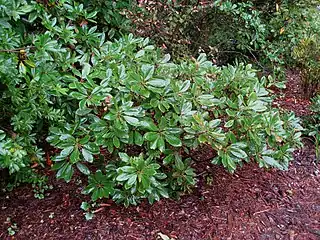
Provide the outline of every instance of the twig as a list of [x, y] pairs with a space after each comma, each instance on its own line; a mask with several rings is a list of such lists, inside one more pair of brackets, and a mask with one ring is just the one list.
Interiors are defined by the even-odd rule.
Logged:
[[259, 214], [270, 211], [270, 210], [274, 210], [272, 208], [268, 208], [270, 209], [267, 209], [253, 213], [253, 216]]
[[207, 171], [204, 171], [200, 173], [195, 176], [197, 177], [201, 176], [207, 173]]
[[21, 48], [11, 49], [0, 49], [0, 53], [3, 52], [8, 52], [6, 53], [15, 52], [21, 52], [19, 51], [29, 49], [33, 49], [36, 47], [34, 46], [30, 46], [28, 47]]
[[110, 207], [112, 205], [107, 203], [106, 203], [103, 203], [99, 204], [99, 206], [104, 207]]
[[102, 207], [98, 209], [93, 211], [93, 213], [97, 213], [102, 211], [106, 208], [104, 207]]

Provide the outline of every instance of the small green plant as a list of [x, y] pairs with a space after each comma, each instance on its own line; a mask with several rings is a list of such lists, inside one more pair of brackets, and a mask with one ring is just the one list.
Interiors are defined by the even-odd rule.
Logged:
[[162, 233], [158, 233], [157, 236], [157, 240], [175, 240], [175, 238], [172, 238]]
[[45, 197], [45, 191], [54, 189], [52, 185], [48, 185], [47, 182], [48, 179], [45, 177], [41, 177], [43, 178], [39, 179], [32, 184], [33, 191], [34, 193], [34, 197], [38, 199], [44, 199]]
[[91, 204], [90, 204], [86, 202], [82, 202], [80, 208], [85, 211], [85, 219], [88, 221], [93, 219], [94, 215], [94, 211], [89, 210], [95, 206], [95, 203]]
[[10, 226], [7, 229], [9, 237], [10, 236], [14, 236], [19, 229], [18, 228], [17, 224], [13, 222], [12, 222], [11, 218], [8, 217], [6, 221], [6, 225], [7, 224]]

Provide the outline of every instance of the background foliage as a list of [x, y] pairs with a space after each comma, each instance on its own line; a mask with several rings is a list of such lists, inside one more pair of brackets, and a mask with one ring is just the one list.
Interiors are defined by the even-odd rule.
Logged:
[[[273, 78], [284, 81], [284, 66], [295, 66], [297, 63], [290, 53], [303, 39], [319, 33], [319, 11], [317, 7], [317, 1], [302, 1], [296, 0], [274, 1], [243, 1], [221, 0], [206, 2], [207, 1], [146, 1], [138, 18], [134, 14], [135, 23], [138, 27], [136, 33], [145, 36], [150, 36], [175, 57], [195, 55], [205, 51], [216, 64], [221, 65], [228, 63], [233, 63], [236, 59], [253, 63], [264, 74], [273, 74]], [[277, 86], [281, 86], [278, 82]]]

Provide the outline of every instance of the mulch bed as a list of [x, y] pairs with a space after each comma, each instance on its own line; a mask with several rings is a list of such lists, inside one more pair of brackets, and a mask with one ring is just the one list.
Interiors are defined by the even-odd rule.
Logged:
[[296, 115], [300, 117], [302, 116], [306, 116], [311, 114], [309, 107], [311, 103], [309, 99], [307, 98], [305, 93], [303, 91], [301, 75], [299, 71], [294, 69], [290, 69], [286, 71], [287, 81], [286, 88], [280, 91], [276, 91], [277, 95], [278, 93], [278, 97], [274, 102], [274, 106], [282, 108], [287, 110], [294, 111]]
[[[259, 239], [313, 240], [320, 239], [320, 165], [315, 163], [315, 156], [312, 144], [306, 140], [304, 148], [295, 152], [295, 158], [288, 171], [270, 170], [264, 170], [253, 164], [248, 164], [232, 175], [226, 172], [223, 168], [211, 165], [196, 156], [199, 179], [197, 186], [192, 194], [184, 196], [179, 201], [169, 200], [162, 200], [152, 205], [145, 202], [137, 207], [124, 208], [107, 201], [105, 207], [101, 208], [91, 221], [86, 221], [80, 208], [80, 203], [88, 198], [82, 195], [80, 179], [75, 180], [68, 184], [56, 180], [52, 174], [50, 181], [54, 187], [43, 200], [34, 199], [31, 187], [26, 186], [21, 187], [10, 193], [0, 197], [0, 239], [11, 239], [7, 233], [7, 228], [11, 225], [5, 221], [9, 216], [12, 222], [17, 223], [18, 230], [13, 239], [108, 239], [113, 240], [156, 239], [157, 233], [162, 233], [176, 239], [194, 240], [219, 239]], [[302, 116], [308, 114], [307, 103], [302, 102], [302, 96], [296, 93], [290, 94], [295, 89], [293, 85], [297, 82], [293, 71], [289, 76], [288, 88], [284, 91], [285, 97], [277, 100], [277, 104], [283, 108], [296, 110], [297, 115]], [[298, 100], [294, 104], [288, 99], [292, 97]], [[210, 157], [210, 152], [203, 154]]]

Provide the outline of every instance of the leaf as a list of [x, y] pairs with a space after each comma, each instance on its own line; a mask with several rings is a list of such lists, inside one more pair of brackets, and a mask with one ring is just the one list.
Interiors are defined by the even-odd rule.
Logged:
[[26, 59], [25, 61], [24, 59], [24, 63], [26, 63], [29, 67], [34, 68], [36, 67], [35, 63], [30, 60]]
[[93, 219], [94, 215], [95, 214], [91, 212], [87, 212], [86, 214], [85, 212], [85, 219], [88, 221]]
[[169, 81], [168, 80], [160, 79], [153, 79], [155, 80], [151, 80], [147, 82], [147, 84], [153, 87], [159, 87], [157, 88], [166, 87], [169, 83]]
[[163, 58], [163, 59], [159, 62], [163, 64], [168, 62], [168, 60], [169, 62], [171, 57], [170, 54], [165, 54]]
[[158, 129], [158, 128], [154, 123], [152, 120], [144, 120], [146, 121], [141, 121], [140, 123], [140, 127], [142, 127], [148, 130], [153, 131], [157, 131]]
[[76, 110], [76, 114], [79, 116], [85, 116], [89, 114], [92, 110], [93, 109], [88, 108], [84, 108], [82, 109], [80, 108]]
[[122, 173], [116, 177], [116, 180], [120, 182], [122, 182], [127, 180], [133, 175], [131, 174], [126, 173]]
[[267, 156], [262, 156], [262, 158], [265, 162], [266, 163], [271, 166], [278, 168], [281, 170], [283, 170], [284, 169], [282, 165], [278, 163], [279, 162], [274, 159], [274, 158]]
[[234, 120], [229, 120], [229, 121], [225, 123], [224, 127], [229, 128], [233, 126], [234, 122]]
[[124, 166], [120, 168], [118, 168], [118, 171], [121, 171], [125, 173], [134, 173], [136, 171], [135, 167], [131, 166]]
[[145, 54], [145, 50], [141, 50], [137, 52], [135, 56], [135, 58], [139, 58], [143, 56]]
[[82, 202], [80, 207], [82, 210], [87, 211], [90, 207], [90, 205], [86, 202]]
[[147, 132], [146, 134], [145, 132], [144, 138], [148, 141], [153, 141], [157, 139], [158, 137], [158, 133], [152, 132]]
[[78, 148], [75, 148], [71, 155], [70, 156], [70, 161], [71, 163], [75, 163], [79, 161], [80, 159], [79, 160], [80, 156], [80, 153]]
[[172, 154], [168, 155], [163, 159], [163, 164], [166, 165], [167, 165], [173, 162], [174, 158], [174, 155]]
[[130, 158], [126, 153], [119, 152], [119, 156], [122, 161], [125, 162], [129, 162]]
[[186, 92], [189, 88], [191, 84], [192, 83], [188, 80], [186, 81], [184, 81], [180, 88], [180, 92], [179, 90], [180, 93]]
[[123, 117], [127, 123], [128, 123], [133, 126], [138, 126], [139, 124], [139, 119], [135, 118], [136, 117], [127, 116], [123, 116]]
[[158, 148], [162, 153], [165, 149], [165, 142], [163, 137], [161, 136], [162, 137], [159, 136], [157, 140], [157, 146]]
[[81, 151], [83, 156], [85, 160], [86, 161], [90, 163], [94, 162], [93, 161], [93, 156], [87, 149], [83, 148], [82, 149]]
[[71, 147], [64, 148], [60, 153], [59, 157], [61, 157], [65, 158], [70, 155], [73, 150], [74, 150], [74, 146], [69, 146]]
[[89, 171], [88, 167], [83, 164], [79, 162], [77, 163], [76, 164], [76, 165], [80, 172], [81, 172], [86, 175], [89, 175], [90, 173], [90, 169]]
[[147, 80], [151, 78], [153, 76], [154, 72], [154, 67], [153, 65], [145, 64], [143, 65], [142, 65], [141, 69], [144, 75], [145, 80]]
[[81, 77], [81, 78], [86, 79], [89, 74], [91, 69], [91, 65], [87, 63], [84, 63], [83, 66]]
[[70, 96], [78, 100], [81, 100], [86, 98], [86, 95], [82, 94], [78, 92], [72, 92], [71, 91]]
[[188, 116], [186, 115], [190, 115], [190, 113], [192, 110], [192, 103], [190, 102], [184, 102], [181, 109], [181, 115]]
[[230, 149], [231, 154], [238, 158], [242, 159], [247, 158], [247, 156], [246, 151], [245, 153], [242, 149], [238, 148], [232, 147]]
[[197, 98], [198, 102], [202, 105], [207, 106], [212, 106], [217, 105], [221, 103], [221, 101], [213, 96], [214, 95], [204, 94], [206, 95], [202, 95]]
[[234, 172], [235, 169], [236, 171], [236, 165], [234, 161], [231, 159], [233, 158], [227, 157], [227, 161], [229, 169], [230, 172]]
[[139, 146], [142, 146], [144, 141], [143, 137], [139, 132], [135, 131], [134, 134], [134, 143]]
[[[71, 179], [74, 171], [72, 165], [68, 163], [67, 163], [63, 169], [61, 173], [60, 171], [60, 176], [57, 178], [61, 178], [65, 179], [66, 182], [69, 182]], [[61, 169], [60, 169], [57, 174], [58, 177], [58, 174]]]
[[128, 179], [127, 184], [130, 186], [132, 186], [136, 183], [137, 179], [137, 175], [136, 174], [132, 174], [130, 178]]
[[180, 138], [176, 137], [172, 135], [165, 135], [165, 138], [167, 142], [171, 145], [175, 147], [180, 147], [182, 146], [182, 142], [181, 142]]
[[185, 167], [183, 162], [180, 156], [176, 156], [175, 161], [175, 166], [176, 166], [178, 170], [183, 171]]
[[120, 146], [120, 142], [118, 137], [114, 137], [113, 139], [113, 143], [116, 148], [119, 148]]

